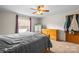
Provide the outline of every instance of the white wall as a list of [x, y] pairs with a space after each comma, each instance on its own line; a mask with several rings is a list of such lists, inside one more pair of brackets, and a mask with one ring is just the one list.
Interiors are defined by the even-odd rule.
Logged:
[[45, 25], [47, 28], [51, 29], [55, 29], [59, 30], [58, 33], [58, 39], [61, 40], [65, 40], [64, 25], [65, 21], [65, 16], [63, 15], [52, 15], [54, 16], [50, 16], [43, 18], [42, 22], [44, 26]]
[[15, 14], [11, 12], [6, 11], [2, 12], [1, 10], [0, 15], [0, 34], [8, 34], [16, 32], [15, 31], [15, 20], [16, 14]]
[[34, 25], [40, 23], [40, 20], [42, 19], [38, 18], [32, 17], [32, 31], [36, 31], [34, 29]]
[[2, 26], [2, 21], [1, 18], [2, 20], [1, 14], [0, 12], [0, 32], [1, 34]]
[[45, 16], [42, 20], [42, 24], [47, 26], [47, 28], [54, 29], [58, 29], [59, 31], [58, 35], [58, 39], [62, 40], [66, 40], [65, 39], [64, 26], [64, 24], [66, 20], [65, 16], [66, 17], [68, 15], [75, 14], [79, 14], [79, 10], [74, 10], [76, 11], [72, 11], [67, 13], [60, 14], [56, 15], [58, 14], [54, 15], [50, 16], [50, 15], [46, 17]]
[[54, 16], [49, 16], [44, 18], [42, 22], [43, 24], [47, 26], [47, 28], [50, 28], [63, 30], [64, 26], [65, 18], [63, 15], [52, 15]]

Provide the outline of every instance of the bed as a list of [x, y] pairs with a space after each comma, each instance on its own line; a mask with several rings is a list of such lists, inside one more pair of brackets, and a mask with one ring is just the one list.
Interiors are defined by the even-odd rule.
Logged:
[[0, 35], [0, 53], [39, 53], [43, 52], [43, 49], [51, 48], [52, 46], [51, 42], [50, 41], [47, 36], [40, 34], [32, 32], [26, 32], [24, 33], [12, 34], [4, 35]]

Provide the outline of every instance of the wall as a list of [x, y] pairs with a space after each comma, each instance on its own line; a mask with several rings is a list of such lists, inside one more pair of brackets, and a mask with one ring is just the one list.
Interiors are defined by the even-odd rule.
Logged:
[[1, 18], [2, 20], [1, 14], [0, 12], [0, 32], [1, 34], [2, 26], [2, 21]]
[[49, 28], [57, 29], [64, 30], [63, 27], [64, 27], [65, 17], [62, 15], [52, 15], [54, 16], [50, 16], [43, 18], [42, 22], [44, 26], [45, 25]]
[[63, 13], [59, 14], [58, 14], [50, 16], [50, 15], [46, 17], [45, 16], [42, 20], [42, 24], [46, 26], [46, 27], [51, 29], [55, 29], [59, 30], [58, 35], [58, 39], [61, 40], [66, 40], [65, 37], [64, 28], [64, 24], [66, 20], [65, 16], [73, 14], [79, 14], [79, 10], [74, 10], [76, 11], [67, 12], [69, 13], [65, 13], [61, 14]]
[[15, 31], [15, 18], [16, 14], [12, 13], [13, 12], [3, 11], [5, 12], [1, 11], [0, 14], [0, 34], [8, 34], [16, 32]]
[[32, 29], [33, 33], [35, 30], [34, 29], [34, 25], [40, 23], [41, 19], [39, 18], [32, 17]]
[[50, 29], [55, 29], [59, 30], [58, 33], [58, 39], [61, 40], [65, 40], [64, 27], [65, 19], [64, 15], [52, 15], [54, 16], [50, 16], [43, 18], [42, 23], [43, 25]]

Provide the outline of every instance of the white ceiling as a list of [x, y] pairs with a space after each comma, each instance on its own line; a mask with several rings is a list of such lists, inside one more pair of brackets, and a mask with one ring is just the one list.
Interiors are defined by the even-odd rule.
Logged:
[[35, 11], [30, 9], [36, 7], [36, 5], [0, 5], [0, 10], [7, 10], [20, 14], [22, 14], [30, 16], [40, 17], [44, 17], [50, 15], [59, 14], [66, 13], [71, 11], [78, 10], [79, 9], [79, 5], [46, 5], [46, 8], [45, 9], [51, 10], [48, 12], [46, 12], [42, 15], [35, 15], [31, 13]]

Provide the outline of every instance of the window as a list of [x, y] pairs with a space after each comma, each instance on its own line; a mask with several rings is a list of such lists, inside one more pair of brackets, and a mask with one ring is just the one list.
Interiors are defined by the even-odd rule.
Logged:
[[30, 22], [29, 18], [24, 17], [20, 16], [22, 17], [18, 17], [18, 31], [19, 33], [23, 32], [30, 31]]

